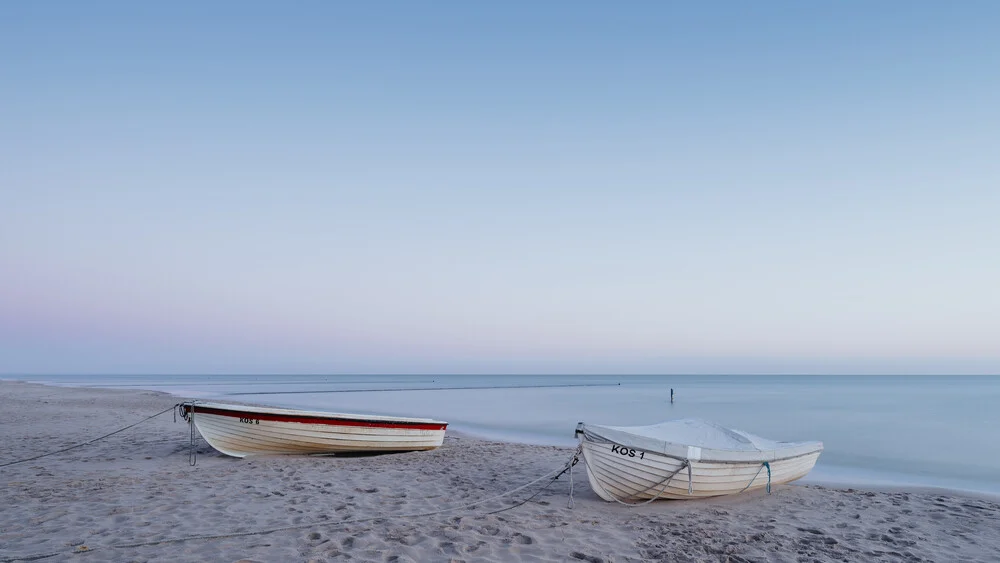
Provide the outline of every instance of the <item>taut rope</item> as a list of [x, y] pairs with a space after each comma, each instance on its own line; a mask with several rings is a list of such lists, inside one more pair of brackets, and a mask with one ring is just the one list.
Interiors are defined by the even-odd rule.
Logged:
[[135, 423], [88, 441], [65, 448], [32, 457], [27, 458], [0, 464], [0, 468], [38, 459], [52, 455], [64, 452], [90, 444], [119, 433], [131, 428], [174, 409], [176, 407], [170, 407]]
[[768, 478], [766, 488], [767, 494], [771, 495], [771, 469], [768, 461], [764, 461], [755, 475], [745, 487], [738, 492], [741, 493], [746, 491], [754, 482], [762, 469], [767, 468], [767, 474]]
[[112, 545], [68, 552], [63, 551], [44, 554], [30, 555], [0, 559], [0, 563], [10, 563], [17, 561], [37, 560], [55, 556], [91, 552], [103, 549], [121, 549], [152, 546], [198, 540], [211, 540], [267, 534], [284, 531], [315, 527], [324, 527], [363, 523], [394, 518], [410, 518], [431, 516], [469, 508], [519, 492], [546, 479], [551, 479], [548, 483], [529, 497], [509, 507], [486, 513], [491, 514], [516, 508], [530, 501], [547, 488], [564, 473], [571, 470], [572, 466], [579, 460], [575, 451], [573, 457], [561, 468], [551, 471], [536, 479], [517, 487], [487, 498], [464, 504], [431, 511], [369, 517], [331, 522], [327, 521], [306, 523], [263, 530], [210, 535], [192, 536], [151, 541]]
[[[618, 503], [629, 507], [642, 506], [650, 503], [658, 499], [667, 489], [671, 480], [682, 470], [688, 468], [689, 484], [689, 494], [691, 491], [691, 464], [689, 460], [683, 460], [680, 466], [661, 481], [643, 490], [637, 492], [632, 495], [634, 498], [640, 496], [662, 485], [662, 489], [653, 497], [643, 502], [632, 503], [623, 501], [616, 496], [605, 489], [599, 479], [592, 479], [608, 497]], [[591, 464], [582, 445], [580, 450], [584, 460], [590, 469]]]

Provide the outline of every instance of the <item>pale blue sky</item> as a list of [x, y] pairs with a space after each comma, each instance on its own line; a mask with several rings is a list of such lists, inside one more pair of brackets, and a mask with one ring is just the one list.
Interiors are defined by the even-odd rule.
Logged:
[[1000, 373], [1000, 4], [993, 2], [548, 3], [520, 2], [255, 3], [7, 2], [0, 12], [0, 373], [282, 373]]

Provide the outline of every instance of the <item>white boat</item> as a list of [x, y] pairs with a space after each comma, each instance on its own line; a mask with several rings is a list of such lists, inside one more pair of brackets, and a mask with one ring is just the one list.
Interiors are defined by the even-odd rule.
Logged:
[[579, 423], [576, 430], [589, 481], [596, 494], [604, 500], [630, 504], [658, 499], [686, 499], [736, 494], [744, 491], [765, 488], [770, 492], [771, 485], [791, 482], [804, 476], [812, 469], [823, 449], [823, 442], [778, 442], [697, 419], [679, 419], [648, 426], [617, 427]]
[[224, 454], [237, 457], [264, 454], [316, 454], [400, 452], [434, 449], [442, 445], [447, 423], [429, 419], [318, 412], [245, 405], [239, 405], [197, 401], [180, 403], [177, 407], [184, 419], [194, 426], [212, 447]]

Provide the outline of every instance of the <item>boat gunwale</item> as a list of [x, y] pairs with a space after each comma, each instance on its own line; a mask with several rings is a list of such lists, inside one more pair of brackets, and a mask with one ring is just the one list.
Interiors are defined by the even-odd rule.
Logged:
[[[593, 445], [602, 444], [608, 444], [617, 445], [624, 448], [681, 461], [724, 464], [741, 465], [760, 465], [788, 460], [824, 452], [823, 442], [800, 442], [799, 449], [808, 444], [816, 444], [815, 448], [808, 450], [800, 451], [790, 455], [759, 460], [736, 460], [716, 459], [702, 456], [697, 459], [692, 459], [679, 455], [670, 454], [660, 451], [622, 444], [594, 434], [587, 431], [583, 428], [578, 427], [576, 434], [581, 443], [586, 442]], [[666, 440], [662, 440], [663, 443], [681, 449], [691, 447], [688, 445]], [[714, 449], [704, 448], [700, 451], [722, 451]], [[779, 450], [768, 450], [776, 452]], [[594, 439], [595, 435], [599, 439]]]
[[235, 405], [216, 403], [185, 402], [180, 405], [184, 413], [206, 414], [234, 418], [252, 418], [271, 422], [301, 424], [315, 424], [327, 426], [363, 427], [409, 430], [420, 430], [441, 431], [446, 430], [448, 423], [429, 419], [418, 419], [399, 417], [352, 415], [341, 413], [325, 413], [313, 411], [296, 411], [289, 409], [279, 409], [247, 405]]

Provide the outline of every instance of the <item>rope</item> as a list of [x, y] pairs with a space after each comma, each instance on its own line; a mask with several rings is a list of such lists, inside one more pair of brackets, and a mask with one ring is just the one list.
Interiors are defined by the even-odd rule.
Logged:
[[[378, 516], [359, 519], [352, 519], [335, 522], [316, 522], [282, 527], [264, 530], [212, 535], [194, 536], [128, 544], [120, 544], [108, 547], [112, 548], [127, 548], [176, 543], [193, 540], [222, 539], [226, 538], [268, 534], [277, 532], [314, 527], [360, 523], [391, 518], [405, 518], [430, 516], [471, 507], [513, 494], [531, 486], [557, 473], [552, 479], [552, 482], [568, 469], [564, 467], [560, 469], [551, 471], [539, 478], [520, 486], [491, 497], [465, 504], [432, 511], [385, 516]], [[509, 508], [523, 505], [526, 500]]]
[[65, 554], [66, 553], [61, 551], [46, 554], [42, 554], [27, 556], [12, 558], [8, 558], [0, 559], [0, 562], [5, 563], [9, 563], [17, 561], [31, 561], [38, 560]]
[[693, 496], [693, 484], [692, 469], [692, 465], [688, 459], [686, 462], [687, 466], [688, 478], [688, 494]]
[[579, 455], [582, 454], [582, 444], [580, 444], [574, 454], [573, 460], [569, 467], [570, 479], [570, 487], [568, 504], [568, 508], [572, 510], [575, 506], [574, 493], [574, 485], [573, 468], [579, 460]]
[[[577, 452], [574, 452], [573, 456], [563, 469], [541, 488], [529, 497], [514, 505], [504, 508], [489, 512], [486, 514], [495, 514], [516, 508], [525, 504], [533, 499], [548, 488], [553, 483], [561, 476], [568, 471], [572, 472], [572, 467], [579, 461], [578, 454], [581, 450], [578, 448]], [[570, 483], [571, 489], [570, 495], [572, 500], [572, 475], [571, 478]]]
[[[688, 494], [693, 494], [692, 464], [687, 460], [671, 455], [659, 452], [653, 452], [647, 451], [648, 454], [654, 454], [672, 459], [676, 459], [682, 461], [682, 465], [670, 478], [686, 466], [688, 474]], [[744, 492], [752, 485], [762, 469], [766, 468], [768, 477], [766, 488], [767, 494], [771, 494], [771, 470], [769, 462], [764, 461], [752, 480], [742, 489], [737, 494]], [[587, 440], [598, 443], [612, 444], [616, 443], [583, 428], [582, 433]], [[641, 504], [625, 503], [621, 501], [604, 489], [599, 480], [595, 480], [604, 492], [618, 502], [630, 506], [637, 506]], [[647, 492], [652, 488], [660, 485], [658, 484], [637, 493], [633, 496], [637, 496]], [[741, 463], [739, 462], [715, 462], [718, 463]], [[642, 504], [650, 503], [655, 498]], [[666, 487], [659, 493], [665, 492]], [[584, 458], [586, 462], [585, 454]]]
[[94, 439], [62, 449], [31, 457], [1, 464], [0, 467], [4, 467], [35, 460], [52, 455], [65, 452], [77, 448], [88, 445], [103, 439], [122, 432], [172, 410], [176, 407], [171, 407], [166, 409], [128, 426], [114, 431]]
[[768, 461], [764, 461], [757, 472], [747, 485], [736, 494], [742, 493], [748, 489], [754, 482], [759, 475], [762, 469], [767, 468], [767, 476], [768, 476], [766, 488], [767, 494], [771, 495], [771, 469]]
[[[606, 495], [616, 502], [629, 507], [643, 506], [656, 500], [665, 492], [668, 487], [670, 480], [686, 467], [688, 469], [689, 481], [689, 495], [692, 491], [691, 476], [691, 464], [689, 460], [683, 460], [682, 464], [673, 472], [664, 479], [657, 483], [643, 490], [636, 492], [632, 496], [637, 497], [642, 495], [653, 489], [662, 485], [663, 487], [656, 495], [647, 501], [634, 503], [625, 502], [609, 492], [604, 488], [599, 479], [593, 479], [592, 482], [596, 483]], [[584, 460], [589, 467], [591, 465], [585, 451], [581, 446], [581, 451]]]
[[[195, 407], [195, 401], [190, 401], [190, 409], [186, 412], [184, 412], [183, 407], [184, 403], [180, 403], [175, 406], [181, 411], [183, 419], [187, 421], [189, 425], [190, 436], [188, 457], [189, 465], [193, 467], [197, 464], [197, 452], [196, 450], [197, 438], [194, 421]], [[176, 421], [176, 411], [175, 413], [175, 423]]]
[[[518, 507], [528, 502], [549, 486], [564, 473], [571, 470], [572, 466], [579, 460], [575, 452], [570, 461], [560, 469], [551, 471], [536, 479], [525, 484], [496, 495], [461, 505], [430, 511], [344, 520], [337, 522], [315, 522], [281, 527], [263, 530], [222, 534], [180, 537], [153, 541], [122, 544], [91, 548], [85, 551], [75, 551], [70, 553], [88, 553], [102, 549], [124, 549], [178, 543], [197, 540], [211, 540], [269, 534], [284, 531], [314, 527], [338, 526], [376, 521], [392, 518], [410, 518], [431, 516], [472, 507], [516, 493], [548, 478], [551, 480], [538, 491], [526, 499], [509, 507], [485, 514], [493, 514]], [[53, 553], [0, 559], [0, 563], [41, 559], [66, 554], [66, 551]]]

